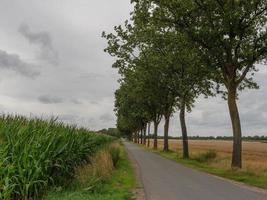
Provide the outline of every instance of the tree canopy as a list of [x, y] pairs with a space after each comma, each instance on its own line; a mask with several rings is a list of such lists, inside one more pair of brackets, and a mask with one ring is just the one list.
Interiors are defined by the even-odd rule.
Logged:
[[241, 124], [237, 104], [238, 91], [247, 88], [258, 88], [252, 77], [257, 70], [255, 64], [266, 61], [267, 55], [267, 0], [256, 0], [250, 1], [232, 0], [133, 0], [134, 10], [131, 14], [131, 19], [126, 21], [124, 25], [114, 27], [115, 33], [103, 34], [109, 43], [105, 51], [117, 59], [112, 66], [118, 69], [121, 76], [120, 82], [121, 86], [116, 93], [116, 111], [118, 118], [118, 126], [128, 130], [130, 135], [145, 129], [147, 123], [154, 122], [154, 147], [157, 148], [157, 126], [163, 116], [165, 121], [164, 132], [164, 150], [168, 150], [168, 131], [170, 118], [175, 111], [180, 111], [180, 124], [182, 133], [184, 158], [189, 158], [187, 129], [185, 117], [186, 111], [191, 111], [197, 98], [201, 95], [208, 97], [215, 95], [214, 91], [222, 93], [228, 104], [233, 130], [233, 146], [232, 167], [242, 168], [242, 137]]

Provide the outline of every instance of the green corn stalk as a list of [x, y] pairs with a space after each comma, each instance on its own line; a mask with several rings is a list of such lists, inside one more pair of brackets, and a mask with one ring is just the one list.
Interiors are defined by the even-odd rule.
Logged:
[[87, 130], [68, 125], [58, 122], [55, 118], [50, 120], [34, 119], [29, 119], [19, 116], [4, 115], [0, 117], [0, 199], [7, 200], [14, 199], [33, 200], [41, 199], [50, 186], [61, 186], [68, 182], [73, 178], [75, 168], [89, 161], [90, 156], [94, 155], [99, 148], [113, 140], [113, 138], [107, 136], [95, 134]]

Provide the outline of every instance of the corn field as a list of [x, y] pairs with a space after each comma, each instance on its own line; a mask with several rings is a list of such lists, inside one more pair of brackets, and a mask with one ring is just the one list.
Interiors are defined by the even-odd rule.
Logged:
[[78, 128], [58, 122], [54, 119], [47, 121], [39, 119], [28, 119], [24, 117], [16, 116], [0, 116], [0, 200], [19, 200], [42, 199], [48, 189], [54, 186], [65, 185], [73, 179], [75, 168], [89, 161], [90, 156], [94, 155], [100, 147], [112, 141], [112, 138], [107, 136], [94, 134], [85, 129]]

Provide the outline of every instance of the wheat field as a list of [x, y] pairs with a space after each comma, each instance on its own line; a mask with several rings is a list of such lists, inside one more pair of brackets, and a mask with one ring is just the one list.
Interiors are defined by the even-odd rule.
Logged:
[[[189, 143], [190, 156], [193, 157], [206, 152], [210, 150], [213, 150], [217, 152], [217, 157], [213, 160], [208, 163], [208, 165], [212, 166], [217, 168], [230, 169], [231, 165], [232, 141], [208, 140], [190, 140]], [[267, 143], [257, 142], [243, 142], [243, 170], [252, 172], [258, 175], [267, 177]], [[181, 153], [182, 151], [182, 144], [181, 140], [177, 140], [171, 139], [173, 140], [169, 140], [169, 149]], [[163, 148], [163, 140], [159, 140], [158, 143], [159, 149]]]

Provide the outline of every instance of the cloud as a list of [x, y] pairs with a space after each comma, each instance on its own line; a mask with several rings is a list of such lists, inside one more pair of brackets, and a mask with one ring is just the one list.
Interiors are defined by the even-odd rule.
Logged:
[[10, 54], [5, 51], [1, 50], [0, 51], [0, 68], [12, 70], [22, 75], [29, 77], [33, 77], [38, 75], [39, 73], [33, 69], [37, 67], [33, 64], [28, 63], [21, 60], [20, 56], [16, 54]]
[[55, 104], [62, 103], [63, 101], [63, 99], [61, 98], [48, 95], [41, 95], [43, 96], [39, 96], [38, 99], [41, 103], [48, 104]]
[[114, 118], [110, 113], [106, 113], [106, 114], [101, 115], [99, 119], [103, 122], [109, 122], [114, 120]]
[[[5, 6], [0, 6], [0, 42], [2, 49], [14, 52], [21, 56], [20, 62], [28, 64], [23, 55], [32, 55], [32, 50], [37, 50], [38, 61], [41, 65], [58, 63], [58, 67], [45, 67], [40, 69], [41, 75], [36, 79], [14, 77], [2, 80], [0, 84], [2, 111], [26, 114], [33, 113], [37, 115], [50, 114], [61, 117], [67, 122], [71, 122], [98, 130], [104, 128], [113, 127], [116, 122], [113, 112], [114, 92], [118, 87], [117, 80], [119, 76], [116, 69], [110, 68], [115, 59], [102, 51], [107, 45], [106, 40], [100, 37], [102, 31], [113, 32], [113, 27], [122, 23], [127, 19], [132, 8], [129, 1], [121, 0], [112, 1], [102, 0], [92, 2], [83, 0], [67, 1], [63, 4], [59, 4], [58, 1], [44, 1], [28, 0], [27, 3], [19, 0], [3, 0]], [[204, 99], [200, 98], [192, 112], [186, 115], [188, 134], [193, 135], [232, 135], [231, 124], [227, 103], [219, 97]], [[259, 72], [255, 74], [255, 79], [260, 85], [260, 90], [246, 90], [241, 94], [238, 102], [244, 135], [253, 134], [266, 134], [267, 106], [265, 99], [267, 99], [267, 67], [262, 65]], [[170, 124], [170, 135], [177, 136], [182, 134], [179, 123], [179, 117], [176, 113]], [[10, 67], [4, 66], [17, 71], [25, 67]], [[159, 133], [163, 135], [163, 122]], [[21, 24], [19, 18], [29, 25]], [[40, 94], [51, 94], [41, 96], [37, 99]], [[33, 48], [29, 48], [30, 44]]]
[[30, 27], [26, 24], [21, 24], [18, 30], [28, 41], [32, 44], [38, 45], [41, 49], [40, 54], [38, 57], [43, 60], [45, 60], [52, 64], [57, 65], [58, 65], [58, 54], [56, 50], [55, 50], [53, 46], [52, 39], [49, 33], [44, 31], [40, 32], [35, 32], [31, 31]]
[[76, 99], [72, 99], [71, 102], [74, 104], [79, 105], [83, 103], [81, 101]]
[[84, 74], [79, 76], [79, 78], [86, 79], [94, 79], [103, 78], [105, 77], [101, 74], [92, 72], [90, 73]]
[[58, 115], [58, 117], [59, 121], [80, 127], [84, 127], [89, 129], [92, 130], [94, 128], [96, 128], [96, 123], [97, 123], [94, 118], [90, 117], [84, 117], [79, 115], [71, 114], [60, 114], [62, 115]]
[[93, 105], [98, 105], [99, 103], [99, 102], [95, 100], [91, 100], [89, 103]]
[[259, 112], [262, 111], [262, 112], [266, 112], [267, 114], [267, 102], [263, 102], [259, 107]]

